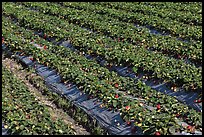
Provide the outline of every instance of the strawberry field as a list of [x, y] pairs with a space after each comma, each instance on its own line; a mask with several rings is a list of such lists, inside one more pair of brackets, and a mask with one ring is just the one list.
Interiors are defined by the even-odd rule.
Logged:
[[[9, 134], [79, 134], [77, 124], [74, 128], [64, 120], [65, 116], [60, 116], [53, 120], [52, 113], [59, 109], [65, 114], [72, 118], [74, 122], [80, 125], [89, 133], [95, 135], [202, 135], [202, 12], [202, 3], [196, 2], [166, 3], [158, 2], [85, 2], [2, 2], [2, 9], [2, 65], [2, 122]], [[38, 95], [31, 96], [29, 87], [17, 79], [24, 79], [46, 99], [56, 106], [55, 110], [50, 111], [35, 99]], [[16, 77], [15, 73], [21, 70], [12, 71], [13, 63], [22, 67], [24, 77]], [[5, 58], [14, 60], [9, 66]]]

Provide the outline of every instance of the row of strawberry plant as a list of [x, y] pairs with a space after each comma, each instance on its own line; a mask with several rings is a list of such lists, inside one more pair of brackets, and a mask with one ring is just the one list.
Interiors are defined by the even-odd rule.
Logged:
[[[111, 11], [111, 17], [113, 17], [117, 19], [116, 21], [123, 21], [131, 23], [136, 23], [142, 25], [148, 25], [159, 30], [170, 33], [171, 34], [178, 37], [191, 40], [200, 40], [201, 42], [202, 36], [202, 26], [194, 26], [187, 24], [181, 23], [175, 20], [174, 20], [170, 22], [169, 19], [170, 18], [161, 18], [157, 16], [151, 16], [137, 12], [135, 14], [135, 10], [134, 12], [128, 12], [120, 10], [112, 9], [106, 9], [103, 7], [101, 7], [105, 10], [101, 13], [107, 13], [107, 11]], [[72, 8], [73, 7], [75, 6], [71, 3], [67, 3], [63, 2], [62, 5], [68, 5], [69, 8], [70, 4]], [[91, 6], [88, 2], [87, 5], [88, 5], [87, 7], [93, 6], [97, 6], [96, 4], [92, 5]], [[113, 2], [112, 5], [115, 5]], [[116, 18], [120, 17], [119, 18], [119, 19]], [[86, 7], [85, 9], [87, 9]], [[106, 14], [105, 15], [106, 17]]]
[[[114, 9], [109, 9], [102, 6], [103, 5], [104, 4], [101, 3], [99, 3], [98, 6], [95, 2], [94, 5], [92, 5], [88, 3], [65, 3], [59, 2], [59, 4], [60, 4], [67, 7], [75, 8], [81, 10], [86, 10], [97, 13], [98, 14], [106, 14], [112, 17], [117, 18], [121, 21], [127, 22], [131, 23], [129, 22], [136, 22], [135, 18], [136, 18], [138, 17], [134, 17], [134, 15], [123, 12], [119, 12], [118, 10]], [[142, 17], [139, 17], [139, 19], [142, 18], [143, 16], [142, 14]], [[200, 48], [202, 44], [200, 42]], [[140, 23], [140, 24], [144, 24], [142, 23], [144, 22]], [[99, 5], [101, 4], [102, 4], [102, 5]], [[194, 40], [193, 42], [195, 42]]]
[[[38, 74], [34, 74], [35, 72], [34, 68], [30, 67], [23, 72], [27, 74], [26, 75], [25, 78], [36, 88], [42, 93], [42, 95], [46, 96], [46, 100], [47, 99], [53, 103], [59, 108], [61, 109], [71, 117], [79, 124], [83, 125], [84, 128], [86, 128], [86, 130], [92, 134], [97, 135], [103, 135], [107, 133], [107, 131], [103, 129], [100, 125], [97, 124], [96, 120], [92, 118], [86, 113], [81, 109], [76, 107], [72, 102], [65, 97], [63, 97], [60, 95], [54, 92], [51, 92], [45, 84], [45, 83], [42, 77], [37, 75]], [[14, 60], [17, 61], [18, 64], [18, 60]], [[20, 65], [19, 63], [18, 65]]]
[[[114, 91], [112, 87], [111, 87], [103, 81], [96, 78], [94, 79], [91, 78], [91, 75], [84, 74], [84, 72], [80, 71], [79, 67], [71, 62], [65, 59], [59, 57], [54, 54], [51, 53], [46, 50], [42, 50], [32, 46], [29, 42], [21, 40], [21, 38], [8, 32], [8, 34], [3, 33], [6, 37], [6, 46], [9, 42], [9, 48], [16, 50], [22, 50], [28, 55], [33, 55], [38, 61], [39, 62], [43, 64], [47, 64], [53, 68], [55, 68], [62, 76], [65, 80], [69, 79], [75, 83], [79, 80], [83, 79], [84, 77], [88, 79], [81, 83], [82, 88], [85, 92], [93, 95], [93, 97], [97, 97], [102, 100], [105, 106], [109, 107], [116, 106], [121, 113], [121, 115], [125, 120], [129, 120], [132, 119], [136, 120], [135, 124], [141, 126], [143, 130], [144, 129], [149, 129], [152, 124], [154, 128], [151, 128], [151, 131], [149, 131], [151, 134], [158, 130], [163, 134], [169, 134], [167, 130], [172, 126], [180, 128], [176, 123], [175, 117], [173, 116], [168, 115], [167, 113], [163, 113], [163, 114], [159, 111], [154, 111], [150, 112], [147, 108], [141, 107], [139, 102], [135, 100], [122, 96], [122, 94], [118, 93], [119, 96], [116, 100], [115, 97], [116, 93]], [[160, 122], [152, 123], [153, 122], [158, 120], [158, 118]], [[93, 91], [98, 91], [96, 92], [98, 93], [94, 92]], [[149, 116], [151, 115], [152, 117]]]
[[182, 12], [184, 13], [189, 12], [193, 14], [198, 15], [202, 13], [202, 3], [200, 2], [189, 3], [189, 2], [185, 4], [184, 2], [176, 3], [171, 2], [167, 3], [159, 2], [144, 2], [144, 4], [155, 7], [161, 8], [163, 11], [163, 9], [172, 10], [172, 12], [177, 11]]
[[[47, 4], [37, 3], [22, 3], [25, 5], [29, 7], [38, 7], [38, 9], [42, 12], [57, 16], [61, 18], [66, 18], [70, 22], [74, 23], [78, 22], [81, 26], [90, 27], [95, 31], [99, 32], [112, 37], [112, 38], [116, 38], [118, 37], [124, 41], [126, 41], [130, 42], [134, 44], [139, 44], [136, 46], [143, 46], [148, 48], [149, 49], [157, 51], [161, 51], [168, 54], [173, 55], [177, 58], [188, 57], [191, 61], [197, 63], [195, 64], [200, 64], [202, 61], [201, 47], [200, 45], [202, 44], [194, 43], [185, 43], [169, 37], [159, 36], [155, 36], [144, 31], [138, 32], [132, 33], [131, 35], [131, 31], [135, 31], [135, 27], [129, 25], [128, 30], [125, 26], [125, 29], [124, 26], [127, 24], [123, 23], [122, 24], [118, 22], [117, 25], [113, 26], [110, 24], [115, 24], [116, 22], [117, 21], [112, 21], [115, 23], [111, 23], [107, 21], [111, 19], [110, 17], [106, 22], [104, 18], [103, 19], [103, 24], [101, 19], [98, 18], [102, 18], [99, 14], [96, 18], [96, 16], [94, 13], [91, 17], [89, 13], [84, 14], [85, 16], [75, 17], [79, 14], [83, 15], [81, 11], [76, 12], [69, 9], [64, 8], [52, 4], [52, 7], [49, 3], [49, 7]], [[95, 22], [92, 22], [88, 20], [95, 20]], [[141, 33], [141, 35], [134, 35], [138, 33]], [[120, 35], [123, 34], [128, 34], [124, 36]], [[107, 26], [111, 26], [108, 29]], [[140, 41], [136, 42], [136, 39]], [[84, 17], [87, 16], [88, 14], [88, 18]], [[123, 30], [121, 27], [123, 26]], [[122, 29], [117, 29], [120, 28]], [[150, 38], [149, 35], [151, 36]]]
[[54, 120], [53, 120], [51, 115], [49, 113], [48, 108], [44, 105], [39, 104], [35, 97], [34, 96], [30, 94], [30, 92], [24, 83], [22, 82], [17, 78], [9, 71], [3, 67], [2, 68], [2, 106], [2, 118], [9, 133], [12, 134], [24, 135], [33, 134], [35, 135], [40, 134], [47, 134], [51, 135], [56, 134], [74, 134], [74, 130], [70, 128], [70, 125], [65, 124], [63, 120], [58, 118]]
[[[182, 22], [189, 25], [196, 25], [201, 26], [202, 24], [202, 16], [201, 14], [197, 14], [189, 12], [181, 12], [176, 10], [162, 9], [162, 12], [161, 10], [162, 6], [153, 6], [147, 5], [143, 3], [115, 3], [105, 2], [103, 3], [93, 3], [91, 4], [97, 5], [99, 4], [104, 6], [105, 7], [112, 8], [125, 11], [131, 13], [131, 14], [135, 14], [135, 12], [139, 12], [144, 14], [146, 15], [150, 15], [161, 17], [162, 19], [169, 20], [175, 20], [179, 22], [179, 23], [183, 23]], [[73, 5], [73, 4], [74, 3], [70, 4]], [[172, 14], [173, 13], [175, 14]]]
[[[130, 49], [130, 47], [126, 46], [128, 48], [124, 49], [124, 46], [120, 48], [126, 51], [131, 50], [131, 51], [129, 55], [131, 56], [126, 56], [129, 54], [125, 53], [124, 52], [125, 55], [121, 54], [121, 49], [116, 47], [119, 46], [123, 46], [118, 44], [116, 45], [118, 46], [113, 45], [114, 52], [112, 51], [111, 53], [110, 49], [104, 48], [101, 46], [105, 46], [102, 41], [102, 38], [104, 39], [104, 37], [103, 37], [95, 38], [101, 41], [101, 44], [98, 44], [98, 41], [94, 41], [95, 37], [88, 35], [91, 32], [87, 33], [82, 33], [82, 31], [86, 31], [85, 30], [81, 30], [81, 35], [82, 38], [79, 37], [80, 33], [78, 30], [73, 30], [73, 25], [68, 26], [68, 23], [65, 27], [65, 23], [55, 19], [52, 19], [55, 17], [47, 17], [47, 21], [45, 22], [50, 22], [51, 24], [50, 20], [52, 20], [52, 22], [56, 22], [52, 25], [50, 24], [45, 24], [41, 22], [42, 21], [36, 22], [37, 18], [44, 18], [44, 21], [46, 16], [40, 16], [40, 14], [36, 14], [38, 15], [34, 17], [31, 17], [29, 13], [27, 17], [26, 15], [26, 23], [24, 17], [22, 17], [23, 14], [27, 14], [29, 12], [22, 12], [19, 17], [17, 13], [16, 15], [21, 21], [21, 25], [31, 26], [32, 28], [44, 30], [45, 32], [49, 34], [51, 32], [60, 39], [64, 39], [64, 36], [69, 36], [69, 37], [74, 45], [80, 47], [87, 52], [91, 53], [96, 52], [94, 53], [99, 53], [99, 55], [105, 55], [106, 60], [116, 62], [118, 65], [122, 62], [124, 62], [117, 59], [122, 59], [126, 62], [130, 59], [134, 66], [136, 64], [135, 69], [141, 68], [143, 65], [143, 68], [148, 70], [147, 67], [149, 67], [152, 71], [153, 67], [150, 65], [156, 65], [152, 63], [151, 62], [153, 61], [147, 61], [145, 57], [146, 56], [150, 56], [151, 57], [147, 60], [152, 59], [156, 60], [163, 59], [164, 61], [172, 66], [176, 67], [176, 65], [179, 65], [176, 70], [173, 71], [181, 71], [177, 73], [173, 72], [176, 76], [177, 75], [174, 79], [173, 77], [172, 80], [180, 78], [178, 76], [178, 75], [182, 74], [182, 71], [184, 71], [183, 74], [190, 71], [195, 71], [190, 75], [195, 75], [195, 77], [200, 75], [201, 74], [201, 70], [197, 69], [192, 66], [181, 63], [182, 62], [172, 60], [165, 58], [158, 54], [152, 54], [143, 49], [135, 47], [134, 49]], [[68, 32], [65, 30], [60, 30], [54, 25], [55, 23], [59, 26], [69, 30], [69, 27], [72, 31]], [[160, 73], [160, 79], [161, 77], [163, 69], [162, 71], [158, 71], [153, 74], [154, 75], [159, 76], [155, 73]], [[183, 79], [188, 78], [185, 80], [189, 81], [189, 76], [186, 77], [185, 75], [181, 77]], [[135, 58], [130, 57], [132, 56], [136, 56], [139, 60], [136, 62]], [[157, 65], [155, 66], [159, 69], [162, 69], [157, 66], [162, 66], [163, 62], [161, 65]], [[20, 10], [17, 11], [9, 14], [14, 14], [19, 12]], [[178, 69], [182, 66], [179, 66], [182, 65], [184, 69], [180, 70]], [[167, 67], [169, 66], [165, 63], [163, 68]], [[87, 41], [87, 42], [86, 46], [83, 41]], [[142, 53], [146, 55], [138, 56]], [[33, 18], [35, 18], [35, 22], [32, 21]], [[135, 54], [131, 54], [132, 50]], [[139, 70], [135, 70], [136, 74]], [[168, 69], [168, 71], [171, 72], [171, 69]], [[89, 37], [84, 38], [84, 36], [88, 36]], [[88, 47], [90, 49], [88, 49], [83, 47]], [[113, 43], [111, 40], [109, 43]], [[144, 59], [145, 63], [142, 63]], [[158, 58], [158, 59], [154, 59], [155, 57]], [[188, 85], [190, 84], [187, 85], [188, 87], [192, 84]], [[52, 29], [50, 28], [55, 28], [57, 29]], [[198, 71], [197, 75], [196, 71]], [[89, 39], [89, 41], [86, 40]], [[169, 74], [167, 76], [171, 74], [167, 73]], [[200, 87], [202, 87], [201, 84]], [[118, 54], [116, 55], [113, 54]], [[123, 58], [125, 57], [126, 59]]]
[[[85, 12], [90, 12], [90, 11], [95, 13], [102, 14], [102, 16], [103, 16], [103, 20], [108, 19], [105, 21], [110, 22], [111, 22], [110, 20], [112, 19], [112, 22], [117, 22], [123, 20], [121, 21], [129, 22], [135, 22], [135, 19], [134, 19], [131, 21], [132, 15], [126, 16], [126, 13], [123, 12], [121, 13], [118, 11], [117, 10], [104, 8], [104, 7], [100, 5], [96, 5], [96, 3], [94, 6], [88, 3], [62, 3], [60, 2], [58, 3], [64, 7], [70, 7], [67, 9], [72, 10], [71, 8], [74, 8], [82, 10], [89, 10]], [[197, 47], [201, 48], [201, 42], [193, 41], [190, 44], [192, 45], [196, 43], [197, 43], [197, 46], [194, 47], [199, 48]], [[111, 15], [111, 17], [120, 17], [119, 21], [117, 18], [117, 20], [107, 17], [105, 16], [108, 15]], [[58, 8], [58, 6], [56, 7], [56, 5], [47, 3], [48, 6], [49, 4], [49, 8], [52, 5], [55, 7], [53, 8]], [[41, 6], [39, 7], [44, 8], [44, 11], [42, 10], [45, 14], [46, 12], [46, 8]], [[63, 16], [67, 14], [64, 13], [60, 14], [61, 13], [57, 13]], [[172, 40], [176, 40], [178, 39], [174, 38], [171, 37]], [[35, 6], [37, 7], [39, 6], [36, 2]], [[52, 12], [52, 14], [56, 15], [58, 14], [54, 12], [54, 13]], [[118, 26], [122, 26], [126, 24], [122, 24]], [[33, 6], [32, 5], [30, 2], [29, 6]], [[146, 31], [148, 29], [144, 29], [145, 33]], [[129, 25], [130, 29], [131, 28], [130, 26], [132, 25]], [[140, 18], [142, 17], [138, 15]], [[113, 24], [113, 26], [115, 25], [117, 24]], [[81, 11], [77, 11], [80, 12], [81, 14]], [[63, 18], [68, 17], [66, 16]], [[103, 15], [103, 14], [107, 14], [105, 15]], [[79, 21], [78, 25], [80, 23]], [[48, 9], [51, 10], [53, 9]], [[143, 14], [142, 16], [144, 16]], [[100, 18], [99, 16], [98, 18]], [[116, 14], [117, 13], [119, 14]]]
[[[186, 108], [186, 106], [181, 104], [178, 106], [182, 106], [182, 108], [176, 108], [176, 112], [174, 107], [174, 109], [173, 109], [170, 107], [174, 104], [178, 104], [178, 101], [172, 97], [163, 95], [163, 94], [151, 89], [140, 81], [136, 84], [133, 83], [135, 82], [131, 79], [125, 79], [121, 77], [119, 77], [115, 74], [114, 73], [110, 73], [107, 69], [103, 68], [99, 68], [99, 66], [96, 66], [98, 65], [87, 61], [82, 58], [78, 57], [78, 58], [76, 57], [78, 56], [71, 53], [69, 52], [71, 51], [63, 47], [57, 48], [59, 47], [53, 46], [49, 43], [44, 43], [39, 43], [42, 44], [50, 45], [48, 49], [52, 50], [53, 51], [54, 49], [54, 53], [59, 56], [63, 56], [66, 52], [67, 57], [65, 58], [72, 61], [74, 56], [75, 56], [73, 64], [74, 62], [77, 64], [79, 64], [81, 62], [87, 65], [86, 66], [86, 67], [82, 69], [85, 70], [90, 73], [100, 78], [100, 80], [106, 80], [106, 83], [113, 83], [113, 85], [121, 90], [129, 91], [126, 93], [138, 97], [143, 97], [148, 100], [149, 101], [145, 104], [150, 105], [157, 106], [158, 103], [164, 107], [166, 107], [168, 109], [168, 113], [171, 114], [178, 114], [182, 117], [184, 118], [185, 114], [181, 114], [181, 116], [179, 113], [181, 110], [182, 109]], [[6, 23], [7, 26], [11, 26], [15, 28], [13, 28], [16, 32], [22, 32], [28, 34], [21, 37], [29, 38], [32, 37], [32, 33], [27, 32], [24, 30], [17, 28], [16, 29], [14, 24]], [[94, 70], [90, 70], [89, 68], [94, 68]], [[11, 31], [11, 29], [10, 28], [10, 33], [15, 33]], [[154, 99], [158, 97], [158, 98], [161, 98], [157, 100]], [[103, 74], [104, 78], [101, 77]], [[98, 73], [99, 74], [95, 75], [94, 74]], [[90, 63], [91, 65], [91, 66], [89, 65]], [[162, 97], [162, 98], [159, 97], [163, 96]], [[167, 101], [162, 101], [165, 100]], [[168, 103], [171, 102], [170, 104]]]

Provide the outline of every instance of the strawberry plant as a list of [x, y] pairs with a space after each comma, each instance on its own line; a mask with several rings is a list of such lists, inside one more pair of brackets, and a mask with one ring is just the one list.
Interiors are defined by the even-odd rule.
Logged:
[[48, 108], [44, 105], [39, 104], [35, 97], [33, 96], [25, 85], [25, 84], [20, 81], [9, 71], [3, 67], [2, 70], [2, 80], [3, 84], [2, 91], [3, 100], [2, 105], [3, 103], [2, 111], [4, 115], [2, 115], [2, 119], [8, 128], [8, 132], [12, 134], [28, 135], [33, 134], [31, 135], [46, 134], [74, 134], [73, 128], [72, 130], [70, 126], [70, 125], [65, 124], [63, 120], [61, 119], [57, 119], [53, 121], [51, 116], [49, 113]]

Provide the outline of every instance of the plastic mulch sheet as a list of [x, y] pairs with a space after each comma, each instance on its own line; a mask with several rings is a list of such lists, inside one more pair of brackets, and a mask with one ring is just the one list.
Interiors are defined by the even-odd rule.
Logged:
[[55, 74], [49, 76], [44, 80], [47, 81], [55, 83], [60, 83], [61, 81], [61, 77], [59, 75]]
[[31, 61], [29, 57], [25, 56], [21, 55], [23, 56], [19, 55], [22, 53], [18, 52], [15, 56], [15, 58], [16, 58], [21, 61], [21, 62], [27, 66], [32, 66], [34, 64], [33, 61]]
[[[61, 83], [55, 83], [51, 81], [46, 81], [46, 86], [47, 84], [48, 88], [61, 95], [63, 95], [68, 99], [73, 102], [76, 106], [82, 109], [93, 118], [97, 119], [98, 123], [104, 127], [106, 127], [112, 135], [113, 134], [131, 134], [130, 131], [131, 126], [129, 128], [121, 126], [125, 123], [122, 119], [119, 114], [119, 112], [115, 112], [109, 111], [103, 108], [101, 108], [99, 107], [101, 103], [97, 98], [92, 99], [88, 99], [88, 95], [84, 93], [83, 93], [79, 90], [78, 90], [76, 86], [72, 84], [69, 84], [69, 86], [66, 85]], [[117, 125], [119, 122], [119, 126]], [[128, 130], [128, 131], [125, 130], [129, 129]]]
[[[167, 94], [176, 98], [180, 101], [187, 104], [187, 105], [192, 107], [197, 110], [201, 111], [202, 109], [202, 103], [198, 104], [199, 103], [194, 103], [194, 99], [195, 101], [198, 96], [198, 93], [196, 92], [185, 92], [181, 90], [176, 92], [168, 88], [166, 83], [158, 84], [153, 84], [155, 83], [151, 80], [145, 80], [144, 83], [149, 86], [153, 89], [154, 89], [160, 92]], [[136, 80], [141, 78], [144, 74], [141, 73], [140, 75], [136, 77], [135, 73], [126, 71], [128, 70], [132, 70], [132, 69], [127, 67], [121, 66], [112, 66], [110, 70], [116, 71], [119, 75], [127, 77], [130, 77], [136, 79]], [[100, 65], [104, 66], [105, 60], [103, 60], [99, 57], [96, 57], [97, 61], [99, 61]], [[86, 53], [85, 57], [89, 59], [93, 59], [94, 58], [90, 55], [87, 55]], [[67, 44], [70, 45], [70, 43], [68, 42], [62, 42], [65, 47], [71, 47], [69, 46], [65, 45]]]
[[47, 67], [41, 67], [37, 69], [37, 74], [38, 74], [43, 77], [46, 78], [57, 73], [56, 72], [55, 70], [51, 70]]
[[2, 135], [8, 135], [7, 130], [8, 129], [5, 129], [3, 122], [2, 125]]

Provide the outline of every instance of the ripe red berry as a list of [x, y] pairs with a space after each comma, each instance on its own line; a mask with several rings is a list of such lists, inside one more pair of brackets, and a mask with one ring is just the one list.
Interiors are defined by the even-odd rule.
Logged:
[[157, 131], [156, 130], [155, 135], [161, 135], [159, 131]]
[[199, 99], [197, 100], [193, 101], [196, 103], [201, 103], [201, 99]]
[[117, 94], [116, 93], [115, 98], [119, 98], [119, 95]]
[[47, 37], [45, 33], [43, 37], [45, 40]]
[[159, 104], [156, 106], [158, 110], [161, 108], [161, 105]]
[[125, 106], [126, 110], [130, 110], [130, 106], [126, 106], [126, 108]]
[[127, 121], [127, 125], [130, 126], [131, 124], [131, 122], [129, 121]]
[[47, 49], [47, 47], [45, 46], [42, 48]]
[[179, 117], [180, 115], [181, 114], [176, 114], [176, 117]]
[[28, 58], [32, 61], [33, 61], [33, 58]]
[[118, 84], [116, 82], [115, 87], [118, 88]]
[[189, 124], [187, 127], [188, 131], [189, 130], [192, 128]]

